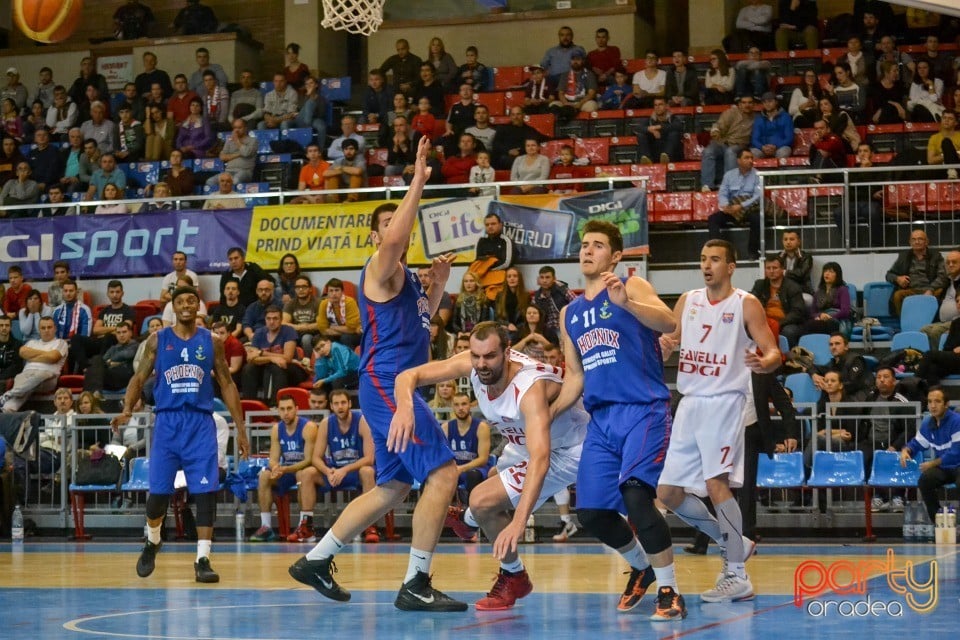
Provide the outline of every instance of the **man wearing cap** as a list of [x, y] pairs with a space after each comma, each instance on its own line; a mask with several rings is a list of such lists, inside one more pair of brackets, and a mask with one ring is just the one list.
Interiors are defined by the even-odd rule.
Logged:
[[[326, 190], [347, 189], [358, 189], [364, 187], [366, 183], [366, 165], [365, 160], [359, 152], [359, 145], [353, 138], [347, 138], [342, 143], [341, 147], [344, 155], [341, 159], [336, 160], [324, 174]], [[351, 202], [359, 200], [359, 193], [349, 193], [346, 200]], [[333, 195], [334, 199], [339, 200], [339, 196]]]
[[15, 67], [10, 67], [6, 70], [7, 80], [7, 84], [0, 94], [0, 100], [7, 98], [13, 100], [17, 108], [18, 112], [23, 110], [26, 106], [28, 95], [27, 89], [20, 81], [20, 75], [19, 70]]
[[597, 92], [597, 82], [593, 72], [584, 67], [585, 55], [580, 49], [573, 51], [570, 55], [570, 70], [561, 75], [557, 88], [557, 100], [549, 106], [551, 111], [559, 111], [558, 120], [571, 119], [579, 112], [592, 112], [597, 110], [599, 106], [596, 100]]
[[175, 326], [161, 329], [148, 337], [136, 372], [130, 380], [124, 399], [122, 413], [112, 420], [114, 430], [129, 423], [135, 406], [140, 400], [145, 380], [155, 375], [154, 397], [156, 417], [149, 475], [149, 493], [146, 501], [147, 539], [137, 563], [137, 574], [144, 579], [154, 571], [156, 555], [161, 548], [160, 531], [174, 488], [174, 479], [179, 468], [184, 471], [190, 494], [196, 498], [198, 540], [196, 561], [194, 565], [196, 582], [219, 583], [219, 576], [211, 567], [209, 558], [216, 508], [216, 495], [219, 489], [218, 450], [216, 427], [213, 420], [214, 377], [219, 386], [222, 398], [236, 425], [235, 435], [240, 457], [246, 459], [248, 444], [239, 394], [231, 376], [221, 340], [196, 324], [200, 298], [195, 288], [180, 286], [173, 291], [172, 302], [176, 316]]
[[761, 99], [763, 110], [761, 114], [754, 119], [750, 147], [755, 158], [786, 158], [792, 154], [792, 147], [794, 140], [794, 130], [792, 118], [780, 106], [774, 93], [768, 91], [762, 95]]
[[549, 79], [558, 85], [561, 84], [561, 76], [569, 71], [571, 67], [571, 58], [574, 53], [579, 53], [582, 59], [586, 57], [586, 52], [581, 46], [573, 43], [573, 32], [570, 27], [562, 26], [558, 32], [558, 45], [548, 49], [540, 63]]

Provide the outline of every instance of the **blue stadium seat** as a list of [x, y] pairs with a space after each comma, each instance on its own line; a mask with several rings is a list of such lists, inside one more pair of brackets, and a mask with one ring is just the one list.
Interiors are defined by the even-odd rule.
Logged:
[[258, 153], [271, 153], [272, 149], [269, 142], [280, 140], [280, 129], [266, 129], [262, 130], [256, 129], [250, 132], [258, 141]]
[[885, 326], [891, 326], [895, 320], [890, 313], [890, 299], [894, 290], [893, 285], [885, 281], [883, 282], [871, 282], [866, 284], [863, 289], [864, 309], [864, 316], [876, 318]]
[[816, 451], [814, 454], [812, 472], [807, 485], [813, 487], [827, 487], [858, 486], [863, 484], [865, 475], [863, 451], [848, 451], [838, 452]]
[[908, 348], [912, 348], [922, 352], [929, 351], [929, 338], [918, 330], [903, 330], [893, 336], [890, 347], [891, 351]]
[[815, 386], [810, 376], [804, 373], [791, 374], [786, 377], [784, 385], [791, 390], [794, 396], [793, 401], [796, 403], [816, 403], [820, 396], [820, 392]]
[[274, 85], [272, 81], [261, 81], [259, 88], [262, 94], [266, 94], [274, 90]]
[[823, 365], [829, 363], [832, 358], [829, 348], [829, 334], [819, 333], [812, 333], [800, 337], [798, 346], [805, 348], [813, 353], [815, 365]]
[[305, 149], [312, 141], [313, 137], [313, 128], [292, 128], [290, 129], [282, 130], [280, 133], [280, 138], [292, 140], [299, 144], [301, 148]]
[[857, 289], [855, 285], [851, 283], [847, 282], [846, 287], [848, 288], [850, 300], [851, 309], [857, 311], [859, 310], [858, 304]]
[[[876, 318], [881, 324], [871, 327], [871, 336], [873, 341], [886, 341], [891, 340], [899, 320], [892, 317], [889, 310], [890, 299], [893, 292], [893, 285], [886, 282], [870, 282], [863, 287], [863, 317]], [[851, 340], [857, 342], [863, 341], [863, 326], [855, 326], [852, 331]]]
[[878, 450], [874, 452], [871, 475], [868, 484], [875, 487], [913, 487], [917, 486], [920, 474], [918, 461], [914, 459], [908, 461], [906, 467], [900, 466], [900, 453], [883, 450]]
[[778, 335], [778, 347], [782, 354], [787, 354], [789, 351], [789, 343], [786, 337], [782, 335]]
[[144, 492], [149, 490], [149, 458], [145, 457], [138, 457], [131, 460], [129, 479], [121, 485], [121, 491], [140, 492]]
[[213, 408], [214, 412], [225, 412], [229, 410], [227, 406], [222, 399], [215, 397], [213, 400]]
[[789, 488], [802, 486], [804, 481], [803, 455], [800, 451], [792, 453], [775, 453], [772, 461], [764, 452], [758, 455], [757, 487], [764, 488]]
[[900, 316], [900, 331], [919, 331], [923, 326], [932, 323], [939, 306], [938, 300], [933, 296], [927, 295], [915, 295], [904, 298]]

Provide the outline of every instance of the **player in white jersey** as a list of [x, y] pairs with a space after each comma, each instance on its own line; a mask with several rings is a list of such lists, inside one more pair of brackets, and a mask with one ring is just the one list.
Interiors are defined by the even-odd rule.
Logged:
[[575, 481], [589, 416], [579, 402], [550, 421], [550, 404], [559, 394], [562, 384], [559, 370], [510, 349], [506, 331], [495, 322], [483, 322], [475, 326], [470, 338], [470, 350], [446, 360], [435, 361], [404, 371], [395, 379], [397, 410], [394, 421], [412, 420], [412, 393], [417, 387], [469, 375], [481, 410], [486, 420], [509, 441], [497, 465], [498, 473], [477, 486], [470, 494], [470, 509], [464, 514], [467, 525], [482, 527], [493, 543], [494, 555], [500, 559], [501, 567], [497, 580], [488, 594], [476, 603], [477, 610], [504, 610], [532, 591], [532, 584], [517, 553], [517, 546], [530, 515], [552, 495]]
[[[754, 296], [732, 286], [731, 279], [736, 267], [736, 249], [724, 240], [709, 240], [701, 251], [700, 264], [706, 287], [682, 294], [675, 308], [677, 331], [660, 337], [665, 359], [679, 346], [678, 390], [683, 396], [677, 409], [663, 471], [658, 486], [658, 498], [684, 521], [713, 538], [721, 548], [723, 567], [715, 587], [700, 596], [706, 602], [731, 602], [754, 597], [753, 588], [743, 565], [755, 546], [742, 535], [742, 514], [729, 487], [742, 485], [744, 408], [750, 392], [750, 373], [769, 373], [780, 365], [780, 351], [766, 321], [764, 309]], [[711, 515], [697, 495], [708, 495], [716, 510], [717, 518]]]

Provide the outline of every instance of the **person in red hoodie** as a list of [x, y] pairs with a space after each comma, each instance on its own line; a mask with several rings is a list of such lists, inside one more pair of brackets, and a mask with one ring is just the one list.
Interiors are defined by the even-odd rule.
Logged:
[[476, 163], [476, 140], [473, 135], [464, 132], [459, 139], [459, 155], [450, 157], [444, 160], [441, 171], [446, 184], [460, 184], [468, 182], [470, 170]]
[[827, 123], [822, 119], [815, 122], [810, 151], [810, 167], [818, 169], [840, 168], [846, 166], [846, 148], [842, 139], [836, 134], [831, 131]]

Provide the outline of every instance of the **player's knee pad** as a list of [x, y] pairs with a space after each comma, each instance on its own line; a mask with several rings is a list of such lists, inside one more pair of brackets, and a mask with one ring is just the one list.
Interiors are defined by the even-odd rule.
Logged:
[[630, 527], [620, 514], [616, 510], [596, 509], [577, 509], [577, 515], [578, 519], [588, 533], [599, 539], [604, 544], [615, 549], [619, 549], [629, 544], [633, 537], [633, 533]]
[[196, 494], [196, 501], [197, 511], [196, 522], [198, 527], [212, 527], [214, 523], [216, 508], [216, 495], [213, 493]]
[[170, 499], [170, 496], [149, 494], [146, 503], [146, 517], [151, 520], [153, 520], [164, 517], [166, 514]]
[[636, 530], [637, 538], [647, 553], [654, 554], [664, 551], [672, 545], [669, 527], [654, 502], [656, 491], [653, 487], [639, 480], [630, 478], [622, 487], [622, 493], [625, 505], [631, 522]]

